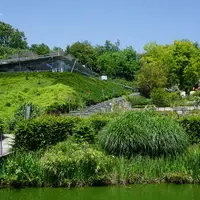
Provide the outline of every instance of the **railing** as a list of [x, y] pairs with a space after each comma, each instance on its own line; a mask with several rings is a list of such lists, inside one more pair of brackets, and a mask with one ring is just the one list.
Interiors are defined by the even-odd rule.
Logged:
[[26, 56], [20, 57], [20, 56], [16, 58], [2, 59], [0, 59], [0, 64], [7, 64], [15, 62], [24, 61], [31, 60], [35, 60], [43, 58], [51, 58], [49, 57], [53, 58], [52, 57], [62, 56], [65, 54], [62, 52], [52, 52], [52, 53], [45, 55], [38, 55], [34, 54], [31, 56]]

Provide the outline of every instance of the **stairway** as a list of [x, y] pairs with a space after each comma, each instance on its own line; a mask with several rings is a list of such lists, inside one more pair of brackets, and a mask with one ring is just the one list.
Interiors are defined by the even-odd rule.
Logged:
[[[6, 156], [7, 155], [11, 153], [12, 151], [12, 147], [14, 143], [15, 137], [14, 135], [10, 134], [4, 134], [4, 138], [3, 138], [2, 142], [0, 140], [0, 157]], [[2, 144], [2, 147], [1, 145]]]

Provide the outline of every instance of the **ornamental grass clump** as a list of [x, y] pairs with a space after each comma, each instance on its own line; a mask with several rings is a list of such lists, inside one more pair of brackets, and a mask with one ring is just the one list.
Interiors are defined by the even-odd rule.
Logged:
[[125, 156], [130, 157], [137, 154], [143, 155], [156, 156], [166, 156], [170, 155], [174, 156], [181, 153], [185, 151], [189, 145], [188, 138], [183, 128], [174, 120], [169, 118], [170, 117], [163, 116], [154, 112], [145, 111], [143, 112], [128, 112], [115, 119], [108, 124], [100, 133], [98, 138], [101, 146], [107, 153], [119, 156]]

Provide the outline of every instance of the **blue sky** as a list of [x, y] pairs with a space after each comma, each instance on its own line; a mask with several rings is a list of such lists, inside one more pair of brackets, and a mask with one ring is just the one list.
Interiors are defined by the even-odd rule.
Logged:
[[38, 43], [45, 43], [51, 47], [58, 46], [65, 48], [67, 45], [77, 41], [82, 41], [86, 40], [90, 41], [93, 45], [98, 44], [104, 44], [105, 40], [110, 40], [114, 43], [118, 38], [121, 42], [121, 47], [132, 46], [138, 51], [142, 51], [144, 44], [154, 41], [160, 44], [172, 43], [177, 39], [191, 39], [189, 40], [200, 42], [200, 11], [199, 13], [200, 4], [200, 0], [128, 0], [29, 0], [0, 0], [0, 20], [12, 25], [20, 30], [25, 32], [29, 44]]

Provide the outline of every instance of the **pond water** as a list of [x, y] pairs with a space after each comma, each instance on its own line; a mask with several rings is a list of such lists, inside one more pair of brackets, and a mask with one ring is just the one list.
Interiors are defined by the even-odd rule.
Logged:
[[0, 189], [0, 200], [129, 200], [133, 199], [138, 200], [200, 200], [200, 186], [196, 185], [184, 185], [163, 184], [159, 185], [138, 185], [114, 187], [99, 187], [77, 188], [68, 189], [64, 188], [39, 188], [41, 189], [36, 188], [18, 189]]

